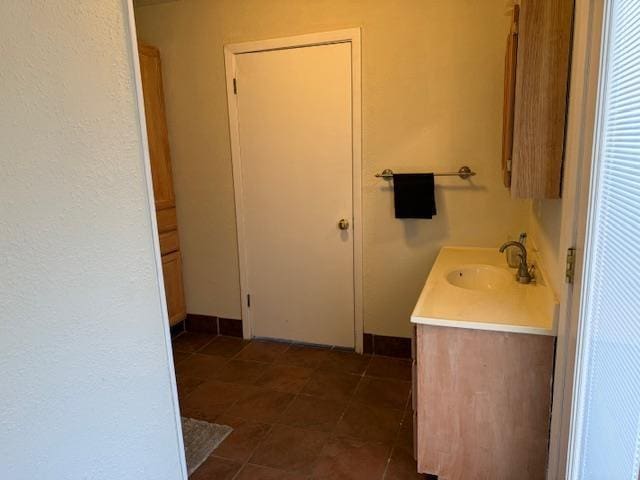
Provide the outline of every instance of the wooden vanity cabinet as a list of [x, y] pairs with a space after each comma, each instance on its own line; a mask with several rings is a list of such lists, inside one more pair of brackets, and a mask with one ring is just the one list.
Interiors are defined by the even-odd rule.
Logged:
[[521, 0], [514, 6], [511, 28], [506, 45], [503, 117], [502, 168], [505, 185], [510, 188], [512, 196], [518, 198], [560, 198], [561, 192], [571, 44], [574, 0]]
[[163, 271], [165, 291], [170, 325], [175, 325], [186, 318], [186, 310], [182, 272], [182, 267], [171, 165], [170, 152], [163, 91], [161, 65], [159, 52], [155, 47], [139, 44], [139, 54], [149, 147], [151, 170]]
[[414, 448], [419, 472], [438, 475], [441, 480], [483, 479], [488, 480], [544, 480], [547, 470], [552, 380], [555, 338], [550, 336], [421, 325], [417, 325], [414, 337], [413, 407], [414, 411]]

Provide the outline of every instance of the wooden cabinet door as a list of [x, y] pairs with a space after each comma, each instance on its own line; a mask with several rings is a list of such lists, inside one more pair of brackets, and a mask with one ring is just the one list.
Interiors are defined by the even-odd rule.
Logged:
[[417, 452], [418, 472], [433, 474], [448, 479], [537, 480], [546, 478], [555, 337], [551, 336], [420, 325], [418, 329], [417, 356], [418, 360], [417, 388], [419, 399], [417, 407]]
[[182, 269], [180, 252], [175, 252], [163, 256], [162, 260], [164, 283], [170, 325], [174, 325], [183, 320], [186, 316], [186, 308], [183, 288]]
[[513, 144], [513, 133], [516, 83], [516, 66], [518, 42], [519, 5], [514, 5], [511, 30], [507, 38], [507, 44], [505, 58], [504, 87], [503, 120], [502, 145], [502, 169], [504, 186], [511, 187], [511, 168]]
[[155, 203], [157, 210], [173, 207], [175, 202], [171, 169], [170, 153], [166, 120], [161, 68], [159, 52], [156, 48], [144, 45], [139, 45], [139, 53], [147, 129]]
[[574, 0], [521, 0], [519, 10], [517, 56], [511, 178], [511, 195], [517, 198], [559, 198], [561, 194], [565, 128]]

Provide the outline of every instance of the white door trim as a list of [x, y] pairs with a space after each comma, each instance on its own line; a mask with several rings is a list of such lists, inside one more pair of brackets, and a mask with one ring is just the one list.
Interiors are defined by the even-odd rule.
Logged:
[[177, 386], [173, 355], [173, 351], [169, 319], [163, 276], [163, 271], [156, 214], [151, 167], [141, 74], [133, 0], [126, 0], [124, 15], [125, 27], [128, 31], [128, 37], [126, 41], [130, 50], [132, 62], [132, 72], [137, 104], [138, 128], [142, 146], [143, 165], [147, 196], [147, 207], [149, 216], [151, 232], [153, 238], [157, 285], [159, 295], [165, 345], [167, 373], [170, 381], [175, 426], [177, 434], [178, 456], [180, 463], [181, 476], [183, 480], [187, 480], [188, 476], [182, 430], [182, 424], [177, 391]]
[[565, 154], [563, 200], [560, 239], [560, 255], [564, 254], [570, 246], [576, 248], [576, 265], [573, 285], [564, 284], [560, 293], [560, 317], [557, 341], [549, 453], [547, 480], [564, 480], [566, 473], [572, 411], [572, 401], [574, 389], [575, 365], [581, 293], [583, 285], [584, 247], [587, 229], [587, 214], [590, 191], [590, 183], [600, 72], [603, 18], [603, 0], [576, 0], [575, 7], [573, 53], [571, 77], [571, 86]]
[[585, 183], [588, 187], [586, 192], [581, 196], [579, 208], [581, 213], [579, 239], [583, 247], [580, 269], [580, 293], [574, 296], [570, 320], [575, 332], [574, 359], [574, 369], [572, 381], [571, 397], [566, 400], [570, 402], [571, 410], [570, 421], [567, 421], [567, 448], [566, 475], [563, 479], [578, 479], [581, 446], [582, 442], [579, 430], [583, 423], [580, 417], [583, 412], [584, 400], [583, 393], [586, 368], [584, 349], [589, 347], [586, 343], [583, 313], [586, 309], [588, 301], [587, 292], [589, 287], [594, 253], [591, 245], [585, 245], [589, 238], [589, 244], [593, 243], [595, 212], [594, 208], [599, 197], [598, 184], [601, 160], [601, 147], [607, 84], [607, 71], [609, 59], [608, 53], [612, 18], [613, 0], [600, 0], [600, 53], [598, 74], [593, 85], [595, 101], [594, 124], [592, 132], [592, 149], [587, 164], [589, 175], [584, 176]]
[[281, 38], [230, 44], [224, 46], [228, 107], [234, 189], [239, 259], [243, 336], [250, 339], [252, 335], [252, 321], [246, 299], [250, 289], [247, 273], [247, 244], [245, 235], [242, 182], [242, 166], [239, 135], [238, 112], [233, 80], [236, 72], [236, 55], [246, 53], [338, 43], [350, 43], [352, 56], [352, 151], [353, 173], [353, 229], [354, 251], [354, 322], [355, 350], [361, 354], [363, 347], [363, 297], [362, 293], [363, 273], [363, 231], [361, 170], [362, 166], [361, 79], [361, 36], [359, 27], [335, 31], [324, 32]]

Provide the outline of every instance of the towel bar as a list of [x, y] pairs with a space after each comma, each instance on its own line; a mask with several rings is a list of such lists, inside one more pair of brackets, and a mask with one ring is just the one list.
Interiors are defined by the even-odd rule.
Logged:
[[[434, 173], [434, 176], [457, 176], [463, 179], [467, 179], [472, 176], [476, 176], [476, 172], [472, 171], [468, 166], [463, 166], [456, 172]], [[389, 169], [385, 169], [382, 173], [376, 173], [375, 177], [388, 179], [392, 179], [394, 175], [393, 171]]]

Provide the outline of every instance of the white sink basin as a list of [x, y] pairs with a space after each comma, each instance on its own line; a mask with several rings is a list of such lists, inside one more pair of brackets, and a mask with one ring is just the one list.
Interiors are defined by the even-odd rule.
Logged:
[[[546, 282], [543, 264], [537, 264], [535, 284], [524, 285], [515, 281], [515, 270], [509, 268], [504, 255], [495, 248], [453, 247], [442, 247], [429, 274], [411, 317], [413, 324], [543, 335], [556, 335], [559, 306], [557, 298]], [[533, 250], [529, 257], [532, 262], [538, 261]]]
[[510, 282], [515, 282], [513, 275], [505, 269], [489, 265], [463, 265], [449, 272], [446, 276], [447, 282], [457, 287], [472, 290], [491, 291], [507, 287]]

